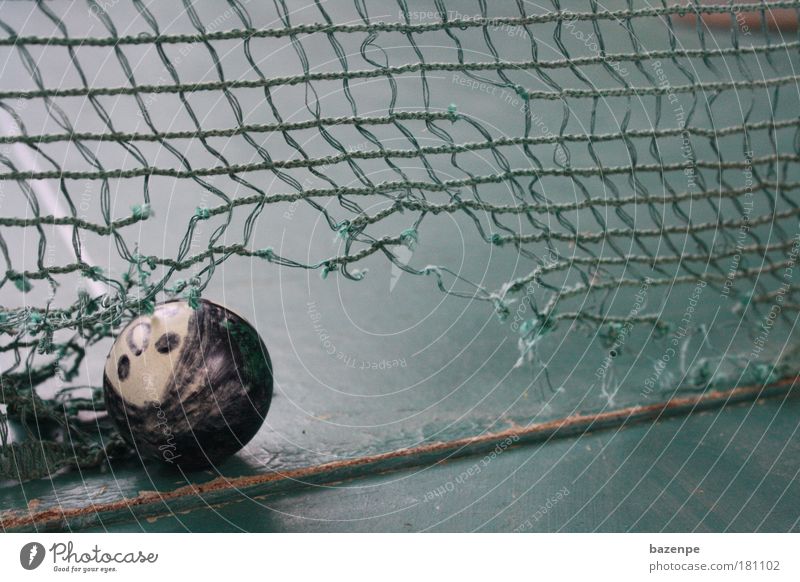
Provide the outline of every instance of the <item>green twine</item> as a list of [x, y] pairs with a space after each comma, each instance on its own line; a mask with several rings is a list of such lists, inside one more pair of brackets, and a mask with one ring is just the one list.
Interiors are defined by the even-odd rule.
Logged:
[[21, 276], [16, 276], [12, 279], [16, 288], [23, 293], [27, 293], [31, 291], [33, 287], [29, 280], [23, 275]]
[[184, 298], [187, 302], [190, 308], [194, 310], [198, 309], [201, 296], [200, 290], [196, 286], [192, 285], [186, 289], [184, 294]]
[[139, 219], [146, 219], [152, 216], [152, 209], [149, 203], [139, 205], [135, 205], [131, 207], [133, 217], [138, 220]]
[[419, 236], [418, 231], [414, 228], [410, 228], [405, 230], [400, 233], [400, 239], [403, 244], [410, 249], [413, 250], [416, 246], [419, 240]]

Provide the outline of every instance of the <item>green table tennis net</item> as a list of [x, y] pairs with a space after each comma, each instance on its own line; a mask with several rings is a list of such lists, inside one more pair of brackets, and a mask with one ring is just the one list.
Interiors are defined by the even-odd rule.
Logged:
[[[79, 385], [78, 371], [86, 351], [113, 336], [124, 322], [169, 296], [197, 301], [223, 261], [244, 259], [271, 268], [314, 269], [324, 276], [360, 280], [375, 261], [388, 261], [450, 294], [485, 303], [502, 318], [513, 318], [524, 363], [557, 328], [576, 326], [602, 336], [615, 351], [637, 325], [666, 337], [680, 329], [682, 312], [643, 294], [678, 295], [686, 306], [700, 293], [717, 293], [725, 310], [749, 315], [754, 326], [795, 318], [798, 284], [792, 274], [798, 251], [800, 120], [797, 19], [800, 1], [740, 4], [657, 1], [433, 2], [249, 2], [245, 1], [148, 3], [138, 0], [90, 0], [85, 3], [37, 1], [8, 3], [0, 16], [0, 122], [0, 253], [0, 329], [2, 364], [0, 403], [0, 477], [29, 478], [68, 464], [95, 465], [125, 449], [112, 433], [100, 443], [86, 432], [81, 413], [102, 410], [101, 389]], [[524, 269], [510, 280], [472, 279], [451, 263], [414, 264], [403, 249], [424, 246], [442, 219], [457, 221], [469, 235], [467, 250], [519, 256]], [[320, 217], [335, 243], [307, 248], [281, 248], [257, 227], [263, 220], [305, 214]], [[9, 421], [19, 422], [33, 438], [9, 444]], [[761, 381], [780, 373], [772, 355], [756, 374]], [[56, 379], [58, 390], [40, 390]]]

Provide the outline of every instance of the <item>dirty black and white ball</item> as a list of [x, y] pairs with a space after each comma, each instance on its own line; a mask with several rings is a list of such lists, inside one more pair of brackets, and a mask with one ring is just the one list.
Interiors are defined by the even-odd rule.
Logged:
[[130, 322], [117, 338], [107, 358], [104, 376], [104, 391], [107, 410], [125, 440], [135, 447], [140, 456], [153, 458], [187, 469], [216, 465], [243, 447], [261, 427], [270, 405], [273, 389], [272, 366], [266, 347], [256, 331], [247, 321], [224, 307], [202, 299], [195, 309], [182, 300], [158, 304], [151, 315], [143, 315]]

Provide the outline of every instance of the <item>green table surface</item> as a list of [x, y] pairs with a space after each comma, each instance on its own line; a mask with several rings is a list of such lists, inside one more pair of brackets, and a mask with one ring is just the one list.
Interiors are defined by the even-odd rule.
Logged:
[[226, 502], [175, 513], [166, 510], [160, 515], [105, 527], [101, 519], [87, 531], [320, 531], [499, 531], [576, 532], [597, 531], [800, 532], [800, 421], [800, 398], [776, 398], [645, 424], [512, 448], [486, 460], [486, 455], [471, 456], [431, 466], [383, 473], [271, 495], [234, 495]]
[[737, 401], [729, 396], [706, 408], [694, 404], [692, 412], [666, 415], [663, 411], [650, 422], [642, 422], [629, 411], [603, 429], [601, 423], [580, 425], [573, 435], [567, 429], [532, 437], [519, 427], [481, 444], [462, 442], [443, 451], [412, 450], [400, 459], [383, 457], [346, 467], [330, 466], [315, 472], [276, 474], [277, 480], [218, 479], [203, 486], [196, 475], [191, 490], [166, 491], [160, 496], [148, 491], [124, 506], [86, 500], [82, 512], [68, 511], [78, 500], [66, 497], [64, 511], [36, 514], [38, 503], [31, 503], [31, 511], [5, 515], [13, 530], [138, 531], [709, 531], [797, 531], [800, 526], [800, 442], [798, 438], [800, 403], [793, 381], [756, 400]]
[[[218, 268], [205, 296], [233, 308], [253, 322], [266, 341], [275, 367], [276, 395], [264, 427], [241, 453], [216, 469], [184, 476], [162, 466], [132, 461], [90, 471], [68, 471], [26, 483], [0, 483], [0, 525], [4, 530], [213, 531], [623, 530], [797, 531], [800, 406], [789, 381], [761, 393], [749, 359], [754, 329], [767, 311], [762, 304], [734, 314], [733, 301], [708, 287], [697, 305], [690, 337], [681, 341], [681, 357], [670, 360], [653, 391], [642, 388], [672, 337], [658, 338], [652, 329], [636, 328], [601, 383], [594, 374], [605, 363], [609, 345], [592, 327], [563, 324], [540, 345], [537, 362], [518, 367], [517, 332], [496, 317], [491, 306], [441, 294], [432, 277], [399, 276], [382, 257], [373, 257], [361, 283], [232, 257]], [[425, 220], [410, 265], [445, 264], [491, 288], [530, 272], [537, 264], [507, 247], [497, 248], [480, 240], [471, 221], [462, 215], [441, 215]], [[338, 243], [318, 212], [303, 204], [266, 209], [259, 218], [251, 244], [301, 258], [330, 256]], [[197, 205], [217, 203], [194, 183], [152, 180], [154, 218], [125, 231], [126, 239], [140, 241], [142, 253], [167, 254], [175, 249]], [[798, 94], [791, 86], [778, 89], [679, 96], [701, 126], [728, 127], [741, 123], [743, 106], [752, 120], [796, 118]], [[461, 113], [485, 120], [496, 136], [521, 134], [520, 104], [516, 105], [456, 83], [450, 71], [428, 75], [433, 109], [445, 111], [454, 102]], [[608, 112], [590, 120], [589, 110], [573, 109], [569, 132], [619, 132], [621, 119], [630, 112], [629, 129], [652, 127], [655, 98], [608, 99]], [[795, 75], [796, 51], [790, 54], [747, 55], [713, 69], [695, 58], [692, 71], [703, 81], [766, 71], [768, 76]], [[787, 311], [766, 342], [762, 358], [769, 363], [792, 361], [796, 315]], [[611, 289], [606, 296], [576, 297], [574, 308], [627, 314], [635, 291]], [[649, 305], [674, 323], [684, 316], [688, 290], [669, 286], [653, 292]], [[794, 129], [752, 132], [757, 156], [795, 151]], [[159, 126], [177, 130], [190, 127], [178, 95], [160, 95], [153, 111]], [[598, 148], [607, 167], [654, 163], [648, 139], [638, 139], [636, 162], [621, 144]], [[356, 89], [361, 111], [385, 113], [389, 97], [388, 84], [371, 83]], [[80, 83], [66, 61], [44, 59], [39, 63], [46, 85], [73, 86]], [[635, 23], [645, 50], [669, 49], [667, 29], [655, 18]], [[217, 128], [231, 123], [215, 95], [191, 95], [204, 123]], [[710, 159], [741, 160], [743, 143], [735, 135], [711, 146], [704, 137], [698, 153]], [[97, 85], [122, 84], [118, 64], [100, 50], [80, 56], [98, 67]], [[108, 343], [91, 346], [79, 381], [99, 386]], [[323, 35], [302, 40], [318, 71], [333, 66], [330, 41]], [[528, 41], [493, 30], [504, 60], [530, 59]], [[213, 80], [215, 73], [200, 49], [180, 65], [183, 79]], [[271, 76], [297, 74], [299, 65], [289, 43], [269, 56]], [[141, 182], [129, 181], [114, 190], [114, 217], [141, 201]], [[691, 206], [692, 221], [727, 220], [734, 209], [705, 200]], [[303, 85], [283, 88], [278, 101], [298, 119], [307, 118]], [[693, 391], [689, 373], [707, 363], [719, 375], [715, 394]], [[543, 182], [553, 202], [575, 202], [581, 195], [572, 182], [558, 178]], [[419, 77], [399, 75], [399, 108], [420, 106]], [[423, 47], [427, 60], [456, 60], [454, 44], [440, 33]], [[630, 35], [615, 23], [602, 22], [610, 51], [633, 51]], [[493, 60], [482, 34], [461, 34], [469, 60]], [[535, 112], [558, 132], [564, 109], [561, 101], [535, 102]], [[242, 92], [250, 122], [271, 122], [261, 94]], [[537, 26], [541, 58], [561, 58], [550, 23]], [[758, 215], [787, 209], [787, 199], [760, 190], [754, 202]], [[348, 114], [340, 85], [320, 98], [325, 115]], [[90, 239], [86, 242], [109, 269], [120, 264], [108, 239]], [[227, 46], [225, 67], [231, 77], [250, 75], [237, 46]], [[265, 136], [263, 144], [277, 160], [297, 156], [278, 134]], [[13, 58], [6, 73], [21, 90], [34, 86], [21, 60]], [[133, 105], [120, 101], [115, 110], [120, 130], [134, 130], [137, 119]], [[253, 150], [240, 140], [224, 144], [230, 161], [253, 162]], [[385, 39], [403, 62], [416, 60], [403, 34], [391, 34]], [[250, 2], [256, 25], [277, 26], [270, 4]], [[494, 202], [516, 203], [506, 185], [487, 185], [480, 194]], [[693, 27], [675, 27], [680, 47], [694, 50], [702, 46]], [[681, 138], [661, 141], [663, 162], [681, 162]], [[100, 23], [72, 16], [72, 34], [103, 34]], [[4, 18], [23, 26], [29, 3], [4, 4]], [[37, 108], [25, 112], [31, 133], [53, 128]], [[447, 124], [457, 142], [481, 140], [466, 124]], [[639, 186], [664, 195], [660, 175], [638, 173]], [[138, 66], [139, 82], [165, 83], [159, 67]], [[569, 87], [586, 88], [571, 70], [557, 70], [551, 77]], [[686, 253], [696, 252], [696, 240], [680, 231], [669, 239]], [[329, 155], [330, 147], [317, 135], [305, 135], [312, 155]], [[351, 172], [342, 164], [324, 170], [341, 184], [353, 183]], [[447, 179], [454, 170], [449, 156], [433, 157], [432, 165]], [[123, 164], [125, 151], [108, 147], [103, 153], [110, 168]], [[583, 229], [598, 230], [593, 217], [583, 211], [569, 217]], [[219, 182], [232, 198], [249, 192], [224, 175]], [[471, 170], [497, 173], [493, 161], [469, 157]], [[585, 146], [573, 148], [574, 166], [594, 164]], [[675, 85], [687, 83], [685, 75], [665, 60], [664, 71]], [[781, 167], [781, 180], [798, 181], [800, 170], [795, 162]], [[66, 261], [57, 235], [48, 238], [54, 262]], [[631, 194], [630, 175], [609, 178], [623, 195]], [[612, 196], [603, 180], [586, 181], [594, 196]], [[441, 143], [421, 124], [413, 128], [426, 146]], [[521, 78], [529, 89], [547, 89], [541, 79], [522, 71]], [[507, 148], [511, 165], [531, 163], [519, 148]], [[788, 234], [763, 225], [762, 240], [773, 243]], [[502, 441], [515, 435], [514, 446], [480, 464]], [[394, 147], [409, 148], [408, 142], [389, 132], [378, 136]], [[553, 145], [544, 143], [533, 150], [552, 166]], [[630, 81], [646, 87], [653, 79], [632, 67]], [[603, 209], [609, 227], [625, 226], [611, 207]], [[401, 216], [388, 227], [397, 233], [410, 226], [412, 218]], [[372, 18], [397, 19], [397, 6], [390, 4]], [[346, 50], [358, 56], [361, 37], [345, 37]], [[0, 294], [0, 304], [20, 299], [10, 284]], [[646, 210], [638, 206], [637, 226], [652, 228]], [[649, 251], [662, 257], [673, 252], [652, 239]], [[730, 46], [729, 34], [720, 33], [703, 42]], [[133, 7], [121, 3], [113, 16], [122, 23]], [[586, 46], [564, 34], [575, 55], [585, 54]], [[683, 224], [675, 212], [664, 207], [665, 224]], [[50, 291], [39, 284], [28, 298], [35, 303]], [[513, 15], [517, 4], [511, 2], [491, 9]], [[21, 245], [21, 228], [7, 237], [9, 246]], [[659, 128], [674, 126], [675, 120], [664, 110]], [[392, 178], [383, 166], [373, 176], [378, 182]], [[579, 251], [566, 242], [558, 248], [567, 257]], [[406, 170], [427, 180], [416, 160]], [[282, 192], [287, 187], [268, 175], [269, 187]], [[725, 173], [730, 185], [741, 185], [742, 175]], [[300, 22], [319, 20], [314, 11], [297, 16]], [[245, 219], [237, 214], [230, 231], [238, 233]], [[199, 236], [201, 247], [214, 229], [211, 223]], [[574, 0], [563, 7], [587, 9], [588, 3]], [[592, 248], [600, 255], [613, 253], [600, 242]], [[344, 18], [348, 11], [330, 6], [334, 18]], [[747, 41], [758, 45], [767, 41], [755, 32]], [[764, 168], [763, 180], [773, 179], [775, 168]], [[631, 239], [623, 251], [641, 252]], [[735, 281], [743, 293], [751, 280]], [[718, 185], [714, 168], [705, 177]]]

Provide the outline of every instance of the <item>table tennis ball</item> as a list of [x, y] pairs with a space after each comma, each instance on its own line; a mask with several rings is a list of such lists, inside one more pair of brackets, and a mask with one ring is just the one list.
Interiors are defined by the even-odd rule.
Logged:
[[247, 321], [220, 305], [201, 299], [196, 309], [181, 300], [158, 304], [151, 315], [144, 315], [132, 320], [117, 338], [107, 358], [104, 376], [104, 391], [107, 410], [125, 440], [135, 447], [140, 456], [155, 458], [182, 468], [196, 468], [218, 464], [243, 447], [258, 431], [268, 411], [273, 391], [272, 367], [266, 347], [256, 331]]

